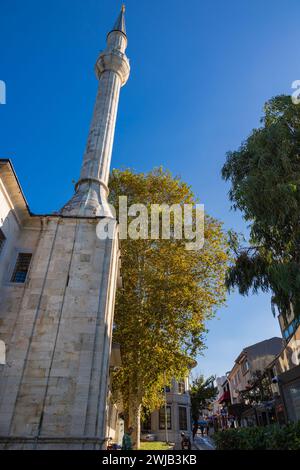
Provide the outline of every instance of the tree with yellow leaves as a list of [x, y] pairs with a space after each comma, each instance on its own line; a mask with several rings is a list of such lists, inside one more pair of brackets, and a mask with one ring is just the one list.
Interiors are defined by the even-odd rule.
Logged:
[[[192, 360], [203, 349], [206, 330], [205, 323], [225, 301], [224, 279], [228, 261], [227, 242], [219, 222], [205, 214], [204, 236], [205, 241], [202, 249], [194, 251], [186, 249], [185, 239], [121, 239], [121, 268], [123, 288], [118, 291], [115, 312], [114, 341], [119, 343], [121, 348], [122, 366], [114, 373], [113, 387], [121, 394], [125, 412], [126, 425], [134, 428], [134, 441], [139, 449], [141, 411], [145, 409], [150, 412], [163, 404], [163, 387], [171, 382], [172, 377], [179, 379], [187, 375]], [[196, 200], [189, 186], [180, 179], [161, 169], [156, 169], [146, 174], [136, 173], [130, 170], [114, 170], [111, 176], [110, 187], [110, 203], [118, 210], [119, 196], [128, 196], [128, 206], [134, 204], [144, 204], [150, 210], [152, 204], [191, 204], [195, 205]], [[175, 217], [171, 217], [171, 224], [174, 228]], [[128, 216], [128, 223], [132, 222], [132, 217]], [[149, 214], [149, 227], [151, 222]]]

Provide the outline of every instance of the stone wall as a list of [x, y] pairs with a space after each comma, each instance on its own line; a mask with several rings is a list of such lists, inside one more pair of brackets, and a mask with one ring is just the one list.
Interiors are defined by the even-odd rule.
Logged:
[[[77, 441], [71, 445], [80, 449], [91, 440], [90, 446], [98, 445], [105, 437], [105, 418], [108, 367], [111, 342], [112, 323], [118, 264], [118, 242], [110, 240], [99, 240], [95, 234], [98, 219], [51, 217], [32, 217], [29, 223], [21, 229], [14, 243], [18, 249], [25, 249], [34, 252], [30, 268], [25, 284], [15, 285], [5, 280], [11, 254], [0, 260], [4, 272], [0, 286], [0, 315], [1, 337], [7, 344], [7, 364], [0, 367], [0, 433], [3, 447], [30, 447], [34, 438], [35, 448], [71, 448], [70, 439]], [[95, 439], [101, 440], [96, 445]]]

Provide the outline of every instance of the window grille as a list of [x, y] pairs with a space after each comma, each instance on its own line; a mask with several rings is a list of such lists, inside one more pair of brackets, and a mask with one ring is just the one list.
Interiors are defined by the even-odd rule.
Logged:
[[19, 253], [18, 256], [13, 274], [11, 280], [11, 282], [18, 283], [24, 283], [26, 279], [32, 255], [33, 254], [27, 253]]

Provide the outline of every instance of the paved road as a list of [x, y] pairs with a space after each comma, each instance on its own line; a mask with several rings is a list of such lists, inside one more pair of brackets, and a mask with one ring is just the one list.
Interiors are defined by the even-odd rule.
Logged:
[[[206, 436], [202, 437], [199, 434], [196, 436], [194, 442], [192, 439], [192, 450], [215, 450], [215, 448], [213, 442], [211, 438]], [[174, 450], [181, 450], [181, 441], [179, 441], [174, 445]]]
[[215, 450], [215, 448], [213, 442], [211, 438], [206, 436], [202, 437], [198, 435], [196, 435], [193, 444], [193, 448], [196, 450]]

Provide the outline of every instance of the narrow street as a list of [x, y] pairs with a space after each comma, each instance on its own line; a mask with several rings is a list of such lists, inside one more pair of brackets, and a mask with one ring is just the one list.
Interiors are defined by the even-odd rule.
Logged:
[[202, 436], [198, 434], [198, 435], [195, 436], [195, 439], [192, 443], [192, 449], [197, 450], [215, 450], [215, 447], [211, 438], [207, 436], [202, 437]]

